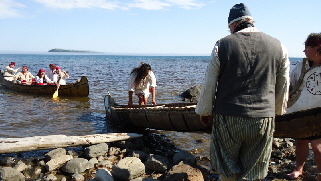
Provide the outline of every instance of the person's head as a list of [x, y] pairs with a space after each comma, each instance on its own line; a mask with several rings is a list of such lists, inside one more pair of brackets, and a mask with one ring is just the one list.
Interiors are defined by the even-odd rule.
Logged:
[[50, 71], [51, 70], [52, 70], [56, 69], [56, 65], [54, 64], [49, 64]]
[[44, 69], [39, 69], [37, 76], [45, 75], [45, 71], [46, 72]]
[[26, 66], [22, 66], [22, 72], [28, 72], [28, 67]]
[[59, 73], [61, 72], [61, 67], [57, 66], [56, 67], [56, 72]]
[[131, 74], [135, 72], [136, 74], [135, 83], [138, 83], [144, 78], [148, 75], [151, 70], [151, 66], [148, 64], [142, 62], [140, 67], [133, 69], [133, 72], [132, 70]]
[[321, 33], [312, 33], [310, 34], [309, 34], [305, 42], [304, 41], [305, 47], [305, 51], [304, 49], [305, 54], [308, 59], [313, 61], [314, 60], [317, 58], [320, 58], [321, 54]]
[[11, 62], [9, 65], [9, 67], [13, 68], [15, 66], [15, 62]]
[[244, 22], [248, 22], [252, 24], [254, 23], [254, 21], [249, 10], [246, 5], [245, 5], [242, 3], [238, 4], [235, 4], [230, 10], [228, 20], [228, 27], [231, 33], [234, 33], [235, 28], [239, 25]]

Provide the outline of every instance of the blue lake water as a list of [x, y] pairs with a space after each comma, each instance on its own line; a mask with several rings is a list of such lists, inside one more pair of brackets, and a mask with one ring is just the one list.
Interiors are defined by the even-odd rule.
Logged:
[[[107, 94], [108, 90], [118, 103], [123, 104], [127, 104], [127, 80], [132, 69], [139, 66], [141, 62], [149, 63], [157, 78], [157, 103], [161, 104], [175, 102], [182, 102], [181, 93], [192, 86], [202, 83], [209, 56], [120, 56], [97, 54], [74, 54], [45, 53], [41, 54], [0, 54], [0, 67], [2, 70], [11, 62], [16, 62], [16, 68], [24, 65], [29, 67], [29, 71], [34, 75], [41, 69], [49, 70], [48, 64], [53, 63], [66, 70], [71, 77], [66, 81], [70, 83], [74, 82], [82, 76], [86, 76], [89, 80], [90, 92], [88, 97], [84, 98], [70, 98], [62, 97], [57, 100], [51, 99], [51, 96], [41, 96], [19, 93], [8, 89], [0, 84], [0, 137], [21, 137], [60, 134], [71, 135], [82, 135], [113, 132], [116, 131], [106, 123], [103, 97]], [[160, 133], [167, 135], [180, 147], [187, 150], [196, 149], [209, 151], [208, 147], [199, 143], [195, 143], [195, 139], [208, 138], [209, 134], [200, 132], [190, 133], [182, 133], [166, 131], [160, 131]], [[291, 62], [296, 62], [302, 58], [291, 58]]]

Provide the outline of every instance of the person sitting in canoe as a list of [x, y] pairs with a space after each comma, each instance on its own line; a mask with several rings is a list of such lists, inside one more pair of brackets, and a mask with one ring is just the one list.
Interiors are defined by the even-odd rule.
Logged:
[[[290, 78], [291, 82], [291, 86], [294, 92], [301, 90], [299, 96], [292, 98], [290, 93], [290, 100], [293, 99], [295, 101], [289, 102], [287, 114], [298, 111], [305, 110], [317, 107], [320, 107], [321, 95], [321, 76], [321, 33], [311, 33], [305, 42], [305, 48], [304, 52], [307, 58], [297, 64], [295, 68], [291, 72]], [[317, 176], [316, 180], [321, 180], [321, 135], [317, 135], [310, 137], [296, 140], [296, 166], [295, 170], [287, 175], [290, 179], [295, 179], [303, 174], [303, 168], [306, 160], [309, 154], [309, 143], [310, 143], [314, 154], [314, 158], [319, 172]], [[294, 96], [299, 94], [293, 94]]]
[[36, 85], [41, 85], [54, 84], [54, 80], [53, 82], [46, 74], [46, 71], [43, 69], [39, 69], [38, 73], [35, 78], [36, 82]]
[[32, 83], [32, 79], [36, 78], [28, 71], [28, 67], [26, 66], [22, 66], [22, 71], [16, 74], [14, 77], [13, 83], [15, 83], [27, 85], [31, 85]]
[[49, 64], [49, 68], [50, 70], [48, 72], [48, 77], [52, 80], [54, 80], [54, 76], [56, 73], [56, 65], [54, 64]]
[[66, 79], [70, 77], [68, 73], [66, 71], [62, 71], [60, 67], [58, 66], [56, 66], [56, 74], [53, 75], [53, 81], [59, 83], [61, 85], [66, 85]]
[[151, 65], [142, 62], [141, 66], [133, 69], [130, 75], [129, 86], [129, 93], [128, 91], [129, 97], [128, 106], [132, 108], [132, 96], [134, 92], [138, 97], [139, 101], [139, 105], [146, 105], [149, 95], [150, 91], [152, 94], [152, 104], [156, 106], [156, 78], [154, 74], [151, 69]]
[[21, 68], [14, 69], [15, 66], [15, 62], [11, 62], [6, 68], [4, 72], [4, 79], [9, 81], [13, 81], [15, 73]]

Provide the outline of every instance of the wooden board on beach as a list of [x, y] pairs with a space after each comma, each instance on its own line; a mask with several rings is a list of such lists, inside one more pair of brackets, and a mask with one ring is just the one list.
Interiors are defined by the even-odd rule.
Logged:
[[70, 147], [83, 146], [88, 146], [100, 143], [120, 141], [135, 138], [142, 137], [142, 134], [130, 133], [108, 133], [106, 134], [99, 134], [80, 136], [53, 135], [43, 136], [39, 136], [20, 138], [0, 138], [0, 154], [11, 153], [40, 150], [58, 148]]

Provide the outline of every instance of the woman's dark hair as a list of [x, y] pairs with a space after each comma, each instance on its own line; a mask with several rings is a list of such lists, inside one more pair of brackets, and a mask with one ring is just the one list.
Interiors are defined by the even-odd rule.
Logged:
[[131, 74], [135, 73], [136, 74], [135, 83], [135, 84], [139, 84], [140, 81], [145, 78], [148, 73], [149, 70], [151, 70], [151, 66], [150, 65], [145, 63], [141, 63], [142, 65], [140, 67], [136, 68], [133, 69], [131, 73]]
[[304, 41], [305, 46], [309, 46], [316, 47], [318, 46], [317, 50], [319, 54], [320, 53], [321, 55], [321, 33], [312, 33], [310, 34], [309, 34], [305, 42]]

